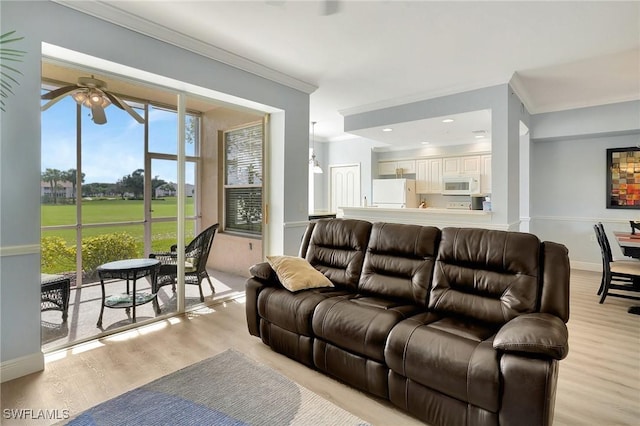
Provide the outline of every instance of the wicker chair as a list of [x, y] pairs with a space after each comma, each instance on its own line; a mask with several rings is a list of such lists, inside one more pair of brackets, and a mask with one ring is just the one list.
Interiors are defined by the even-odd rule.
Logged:
[[68, 317], [68, 310], [70, 294], [70, 279], [62, 275], [41, 274], [41, 312], [52, 310], [57, 310], [62, 312], [62, 318], [63, 322], [66, 322]]
[[[188, 244], [185, 249], [185, 284], [198, 285], [200, 292], [200, 301], [203, 302], [204, 298], [201, 283], [205, 277], [208, 281], [213, 293], [215, 290], [206, 269], [206, 265], [214, 237], [219, 225], [215, 224], [203, 231]], [[153, 292], [156, 293], [163, 286], [171, 284], [174, 292], [177, 279], [177, 245], [172, 245], [169, 252], [151, 253], [148, 257], [158, 259], [161, 263], [161, 265]]]

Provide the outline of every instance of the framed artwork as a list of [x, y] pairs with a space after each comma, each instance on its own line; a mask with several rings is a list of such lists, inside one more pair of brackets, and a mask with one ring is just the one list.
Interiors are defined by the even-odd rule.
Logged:
[[640, 209], [640, 148], [636, 147], [631, 147], [627, 148], [619, 148], [607, 149], [607, 179], [606, 192], [607, 208], [624, 209]]

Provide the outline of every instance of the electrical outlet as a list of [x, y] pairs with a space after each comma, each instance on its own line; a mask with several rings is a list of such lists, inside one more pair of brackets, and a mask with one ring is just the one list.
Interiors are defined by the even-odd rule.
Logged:
[[447, 202], [447, 204], [446, 208], [451, 209], [466, 209], [466, 210], [470, 209], [470, 202]]

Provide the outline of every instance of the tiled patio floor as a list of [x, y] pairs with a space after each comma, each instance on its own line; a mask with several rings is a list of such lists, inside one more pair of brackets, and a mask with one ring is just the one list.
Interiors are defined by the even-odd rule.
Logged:
[[[41, 328], [42, 350], [47, 352], [81, 340], [94, 337], [104, 332], [110, 332], [118, 328], [131, 325], [131, 318], [124, 309], [104, 309], [102, 328], [98, 328], [96, 324], [100, 313], [101, 301], [101, 288], [99, 283], [84, 286], [78, 289], [72, 286], [71, 290], [67, 323], [62, 321], [62, 313], [58, 311], [47, 311], [41, 313]], [[206, 304], [219, 299], [224, 299], [243, 294], [246, 278], [214, 270], [208, 270], [215, 290], [213, 296], [206, 278], [203, 282], [202, 286]], [[161, 288], [158, 294], [161, 315], [176, 311], [176, 296], [169, 285]], [[140, 323], [156, 317], [152, 302], [136, 307], [136, 322]], [[198, 286], [186, 285], [185, 304], [187, 309], [200, 304]], [[119, 282], [115, 281], [105, 284], [107, 295], [114, 293], [125, 293], [125, 281]], [[137, 281], [137, 291], [149, 291], [150, 287], [146, 279]]]

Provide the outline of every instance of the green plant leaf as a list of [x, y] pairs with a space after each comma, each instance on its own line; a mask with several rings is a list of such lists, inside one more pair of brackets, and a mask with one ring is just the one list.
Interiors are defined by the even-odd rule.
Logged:
[[[0, 98], [8, 98], [8, 94], [15, 94], [12, 90], [12, 83], [19, 84], [18, 80], [10, 74], [23, 75], [22, 72], [17, 69], [6, 64], [5, 62], [22, 62], [22, 57], [27, 53], [21, 50], [5, 47], [9, 43], [14, 43], [23, 40], [25, 37], [15, 37], [14, 35], [16, 31], [14, 30], [0, 35], [0, 64]], [[6, 104], [3, 99], [0, 99], [0, 110], [5, 111]]]

